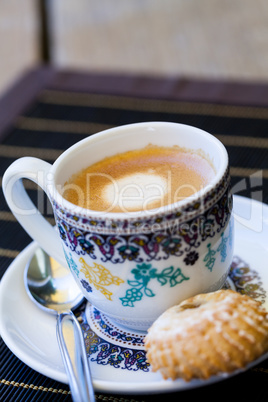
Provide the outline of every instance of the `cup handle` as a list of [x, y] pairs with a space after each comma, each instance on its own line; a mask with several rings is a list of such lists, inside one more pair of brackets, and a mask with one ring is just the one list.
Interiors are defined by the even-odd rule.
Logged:
[[58, 234], [54, 227], [50, 224], [45, 219], [35, 206], [29, 197], [24, 187], [21, 179], [25, 178], [31, 180], [41, 187], [51, 201], [49, 193], [49, 188], [53, 189], [51, 169], [52, 165], [40, 159], [31, 157], [23, 157], [12, 163], [6, 171], [4, 175], [2, 184], [4, 196], [11, 211], [21, 225], [30, 236], [52, 257], [62, 265], [68, 267], [65, 259], [60, 239]]

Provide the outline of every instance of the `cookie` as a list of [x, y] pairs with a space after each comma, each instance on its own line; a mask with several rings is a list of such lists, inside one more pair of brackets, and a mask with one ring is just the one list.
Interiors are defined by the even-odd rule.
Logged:
[[268, 351], [268, 312], [262, 308], [260, 303], [247, 296], [231, 290], [221, 290], [210, 293], [197, 295], [188, 299], [164, 312], [153, 324], [149, 329], [144, 341], [148, 359], [153, 371], [159, 370], [165, 379], [169, 378], [173, 379], [180, 378], [189, 381], [195, 378], [206, 379], [213, 375], [217, 375], [221, 373], [229, 373], [242, 368]]

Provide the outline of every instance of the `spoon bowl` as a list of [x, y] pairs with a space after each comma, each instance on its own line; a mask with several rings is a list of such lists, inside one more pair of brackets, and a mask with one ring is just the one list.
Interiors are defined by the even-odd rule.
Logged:
[[24, 279], [26, 289], [29, 296], [38, 306], [45, 311], [57, 314], [59, 312], [66, 310], [73, 310], [79, 306], [83, 301], [84, 297], [76, 283], [70, 271], [48, 256], [42, 249], [38, 248], [26, 267]]
[[24, 282], [27, 293], [31, 300], [41, 309], [56, 316], [56, 328], [57, 338], [63, 361], [67, 374], [71, 391], [72, 397], [75, 402], [94, 402], [95, 400], [90, 370], [82, 331], [80, 326], [75, 316], [72, 311], [76, 308], [83, 302], [84, 298], [70, 271], [61, 265], [47, 254], [41, 248], [37, 248], [34, 254], [29, 261], [25, 268], [24, 275]]

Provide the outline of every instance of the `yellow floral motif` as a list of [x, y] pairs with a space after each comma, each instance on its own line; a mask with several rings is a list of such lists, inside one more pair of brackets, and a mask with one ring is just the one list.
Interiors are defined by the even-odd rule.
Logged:
[[91, 284], [95, 287], [95, 289], [100, 291], [108, 300], [112, 300], [111, 295], [112, 297], [113, 293], [105, 288], [106, 286], [115, 285], [119, 286], [121, 284], [125, 281], [116, 276], [113, 276], [110, 271], [103, 266], [94, 262], [93, 261], [94, 266], [89, 266], [82, 257], [79, 260], [82, 265], [82, 269], [79, 271], [83, 272], [86, 278], [89, 282]]

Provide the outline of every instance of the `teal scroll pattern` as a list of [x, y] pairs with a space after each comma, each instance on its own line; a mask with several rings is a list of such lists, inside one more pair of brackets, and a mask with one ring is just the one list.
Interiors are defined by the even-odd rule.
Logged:
[[210, 242], [207, 246], [208, 250], [203, 261], [206, 262], [205, 266], [212, 272], [216, 259], [215, 255], [216, 253], [216, 251], [212, 249], [211, 248], [211, 244]]
[[134, 280], [129, 280], [127, 281], [130, 288], [126, 290], [125, 297], [120, 298], [123, 306], [134, 307], [134, 303], [141, 300], [145, 296], [150, 297], [154, 297], [155, 293], [147, 286], [151, 280], [157, 280], [160, 284], [162, 286], [169, 284], [170, 287], [173, 287], [190, 278], [185, 276], [182, 272], [180, 268], [176, 268], [176, 269], [172, 266], [164, 269], [160, 272], [156, 272], [158, 271], [149, 264], [142, 263], [144, 264], [138, 265], [131, 272], [134, 276]]
[[207, 244], [207, 253], [205, 256], [203, 261], [207, 264], [204, 265], [212, 272], [214, 265], [216, 261], [216, 254], [220, 252], [221, 258], [221, 262], [225, 262], [227, 255], [227, 242], [231, 248], [232, 247], [233, 235], [233, 224], [230, 224], [229, 230], [229, 234], [226, 236], [224, 236], [224, 231], [221, 235], [221, 240], [219, 245], [216, 250], [211, 249], [211, 243]]
[[73, 259], [71, 253], [69, 253], [69, 257], [65, 250], [64, 251], [65, 257], [70, 268], [76, 275], [78, 278], [79, 276], [79, 271], [76, 264]]

